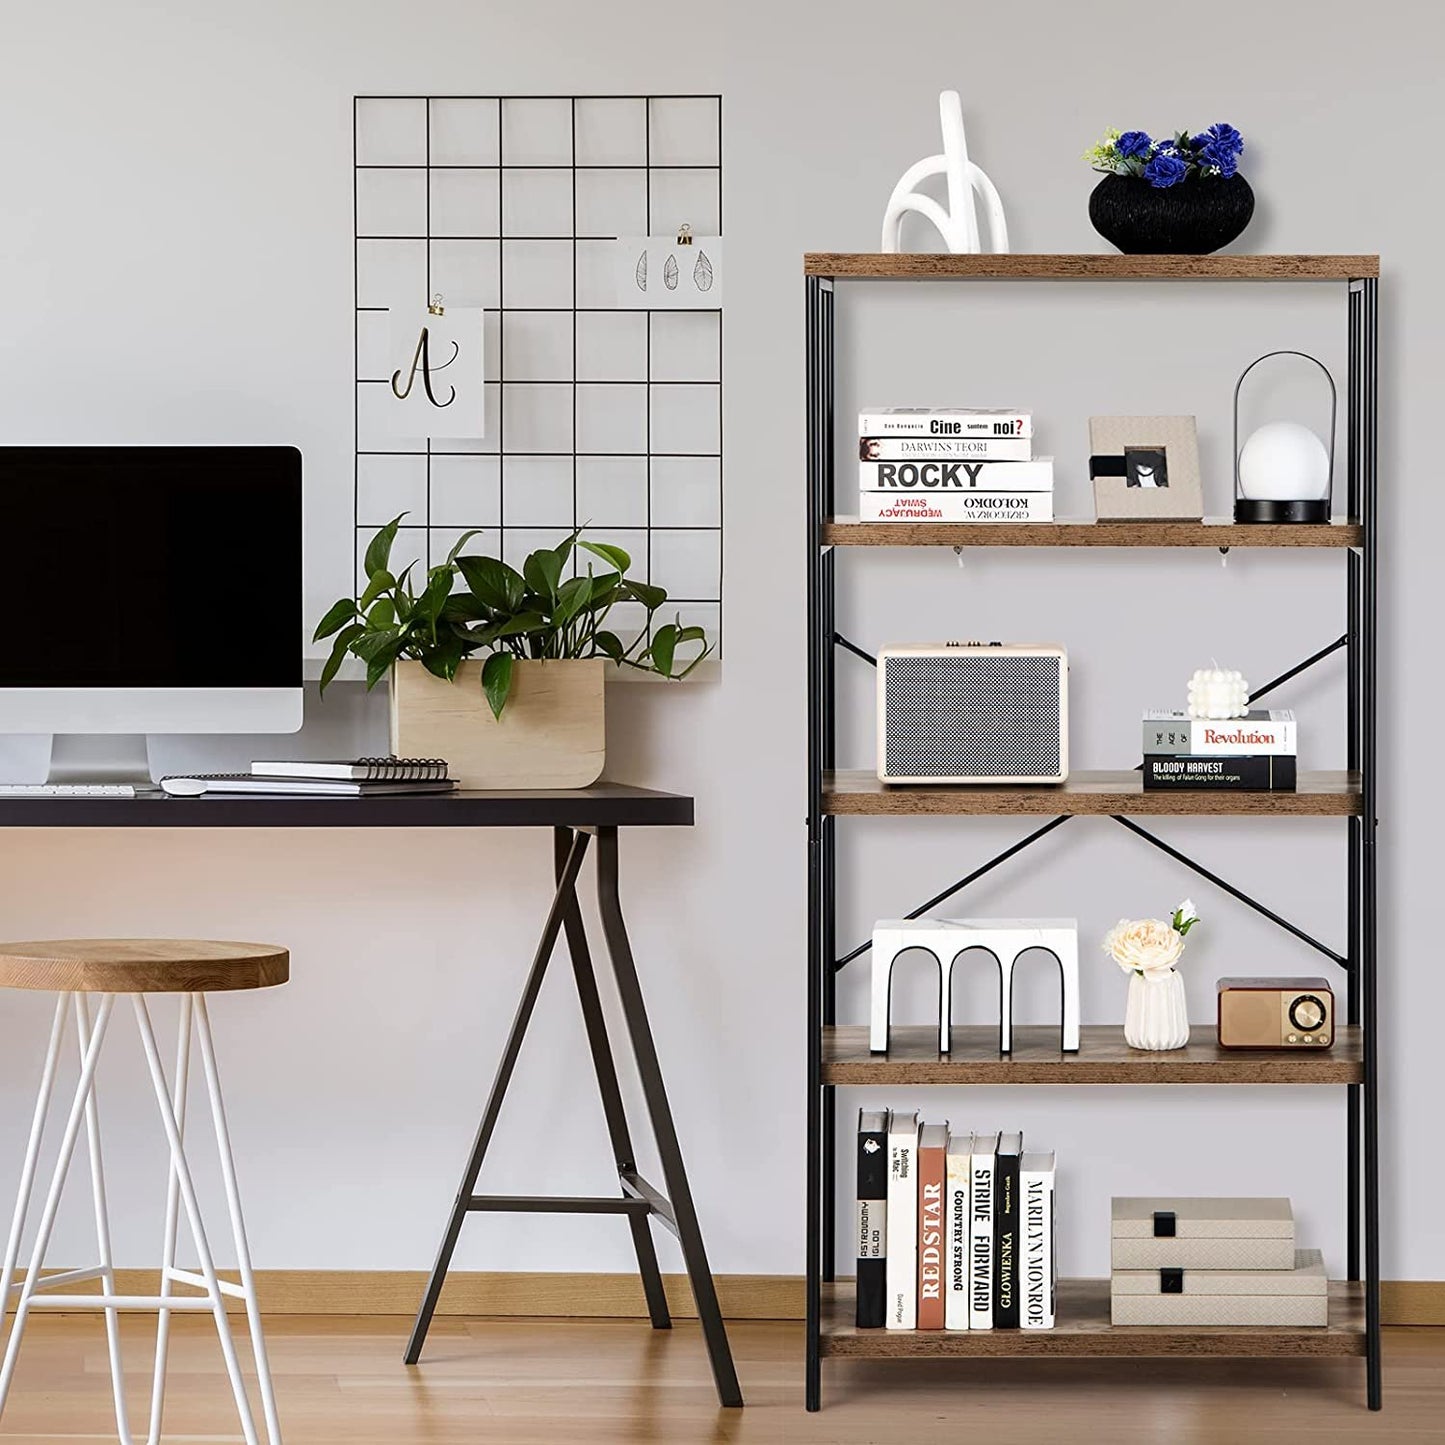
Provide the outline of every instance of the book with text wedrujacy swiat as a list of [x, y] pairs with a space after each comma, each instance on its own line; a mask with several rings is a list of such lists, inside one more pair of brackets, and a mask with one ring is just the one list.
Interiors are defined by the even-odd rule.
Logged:
[[967, 1133], [949, 1135], [945, 1177], [945, 1328], [949, 1330], [967, 1330], [969, 1326], [969, 1266], [970, 1224], [969, 1216], [970, 1180], [973, 1135]]
[[994, 1323], [996, 1328], [1018, 1328], [1020, 1321], [1020, 1299], [1018, 1287], [1020, 1158], [1024, 1139], [1020, 1132], [1000, 1133], [995, 1158], [994, 1197]]
[[918, 1155], [918, 1297], [917, 1328], [921, 1330], [942, 1330], [945, 1322], [944, 1288], [946, 1243], [944, 1205], [948, 1124], [926, 1124], [920, 1129]]
[[887, 1205], [885, 1243], [886, 1283], [887, 1287], [885, 1325], [889, 1329], [915, 1330], [917, 1321], [918, 1146], [919, 1124], [917, 1112], [894, 1111], [889, 1115]]
[[885, 1321], [887, 1284], [886, 1277], [886, 1226], [889, 1148], [888, 1133], [889, 1112], [859, 1110], [856, 1214], [857, 1246], [856, 1278], [857, 1282], [856, 1323], [859, 1328], [882, 1328]]

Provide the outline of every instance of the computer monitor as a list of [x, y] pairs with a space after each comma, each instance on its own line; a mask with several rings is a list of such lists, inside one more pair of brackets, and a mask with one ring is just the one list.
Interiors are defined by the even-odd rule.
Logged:
[[0, 732], [37, 734], [272, 733], [299, 730], [303, 707], [302, 463], [296, 448], [275, 446], [0, 446], [0, 506], [5, 544], [0, 554], [10, 625], [0, 649]]

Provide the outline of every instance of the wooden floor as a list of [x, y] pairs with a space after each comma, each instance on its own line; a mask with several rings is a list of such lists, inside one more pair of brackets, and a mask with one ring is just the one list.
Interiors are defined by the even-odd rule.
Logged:
[[[825, 1362], [823, 1412], [809, 1417], [801, 1406], [802, 1327], [791, 1323], [741, 1322], [729, 1327], [748, 1407], [740, 1412], [717, 1409], [696, 1324], [681, 1324], [668, 1334], [631, 1321], [436, 1321], [423, 1366], [410, 1371], [399, 1363], [408, 1320], [331, 1317], [275, 1318], [269, 1336], [286, 1445], [806, 1445], [952, 1445], [969, 1438], [1014, 1445], [1053, 1440], [1072, 1445], [1339, 1445], [1339, 1441], [1422, 1442], [1445, 1440], [1445, 1329], [1387, 1330], [1386, 1409], [1378, 1416], [1364, 1411], [1361, 1361], [1213, 1361]], [[10, 1404], [0, 1425], [0, 1445], [115, 1439], [103, 1327], [96, 1318], [43, 1316], [32, 1320]], [[165, 1441], [183, 1445], [241, 1440], [213, 1335], [203, 1318], [180, 1318], [174, 1328]], [[143, 1440], [151, 1324], [139, 1316], [125, 1320], [133, 1428]]]

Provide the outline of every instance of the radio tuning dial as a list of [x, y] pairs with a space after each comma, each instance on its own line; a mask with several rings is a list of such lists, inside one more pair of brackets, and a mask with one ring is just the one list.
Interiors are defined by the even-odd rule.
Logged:
[[1317, 1029], [1325, 1020], [1325, 1009], [1321, 1000], [1312, 995], [1303, 995], [1292, 1002], [1289, 1009], [1289, 1020], [1294, 1027], [1307, 1032]]

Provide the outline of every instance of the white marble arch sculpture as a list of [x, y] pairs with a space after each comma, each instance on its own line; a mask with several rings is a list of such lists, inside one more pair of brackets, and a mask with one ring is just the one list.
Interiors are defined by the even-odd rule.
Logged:
[[[1006, 223], [1000, 197], [991, 180], [968, 156], [960, 98], [955, 90], [941, 92], [939, 103], [944, 152], [919, 161], [904, 173], [890, 196], [882, 227], [881, 250], [885, 253], [899, 252], [902, 217], [912, 211], [925, 217], [935, 226], [951, 254], [971, 254], [983, 251], [975, 202], [975, 191], [984, 204], [991, 251], [1007, 252], [1009, 248]], [[940, 173], [946, 176], [947, 210], [931, 197], [914, 189], [922, 182]]]
[[893, 963], [906, 949], [919, 948], [931, 953], [939, 969], [939, 1003], [940, 1053], [949, 1054], [953, 966], [965, 952], [978, 948], [989, 953], [1000, 973], [1000, 1053], [1011, 1053], [1013, 972], [1018, 958], [1032, 948], [1050, 952], [1059, 964], [1061, 979], [1061, 1051], [1079, 1051], [1079, 1010], [1077, 928], [1076, 919], [950, 919], [923, 918], [908, 920], [880, 920], [872, 934], [870, 1052], [887, 1052]]

